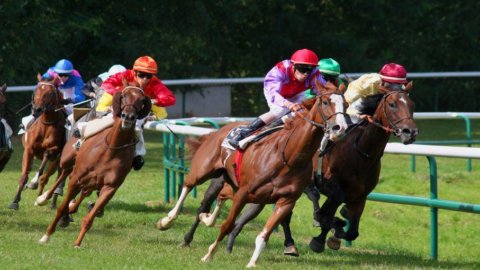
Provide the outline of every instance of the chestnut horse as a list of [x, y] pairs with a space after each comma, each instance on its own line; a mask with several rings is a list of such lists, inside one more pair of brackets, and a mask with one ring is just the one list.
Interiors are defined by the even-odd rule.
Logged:
[[[59, 208], [53, 221], [48, 227], [46, 234], [40, 239], [38, 243], [46, 243], [54, 232], [57, 224], [60, 219], [77, 210], [81, 200], [95, 190], [99, 190], [100, 194], [92, 210], [83, 218], [80, 232], [74, 246], [79, 247], [86, 233], [90, 228], [98, 210], [104, 207], [122, 184], [132, 167], [135, 145], [137, 141], [134, 130], [136, 120], [147, 116], [151, 108], [150, 98], [146, 97], [142, 89], [134, 86], [126, 86], [122, 91], [114, 94], [112, 106], [114, 121], [113, 127], [108, 128], [86, 139], [76, 154], [76, 159], [64, 200]], [[76, 197], [81, 192], [81, 198], [73, 206], [69, 207], [69, 202]]]
[[194, 186], [201, 184], [213, 177], [223, 176], [228, 183], [236, 189], [231, 209], [227, 219], [223, 225], [216, 241], [210, 246], [209, 251], [201, 260], [210, 262], [218, 244], [233, 227], [233, 222], [246, 203], [258, 203], [263, 204], [276, 203], [274, 213], [270, 218], [261, 234], [257, 237], [254, 255], [247, 266], [254, 266], [274, 227], [291, 211], [302, 192], [311, 181], [312, 167], [311, 159], [319, 146], [324, 134], [324, 129], [329, 129], [330, 138], [334, 139], [343, 134], [346, 128], [346, 122], [344, 116], [346, 102], [342, 95], [335, 92], [326, 92], [311, 101], [313, 108], [303, 113], [297, 113], [297, 117], [285, 128], [250, 146], [243, 151], [243, 165], [236, 173], [235, 155], [232, 151], [221, 147], [222, 142], [231, 129], [240, 124], [236, 123], [228, 125], [213, 133], [201, 137], [199, 145], [192, 159], [190, 172], [187, 176], [180, 197], [175, 206], [166, 217], [157, 222], [157, 229], [168, 229], [176, 218], [187, 195]]
[[[4, 125], [6, 110], [6, 104], [7, 100], [5, 95], [7, 88], [6, 84], [4, 84], [0, 89], [0, 121], [2, 121], [0, 124], [0, 172], [2, 171], [9, 160], [12, 152], [12, 150], [9, 145], [9, 139], [7, 136], [7, 127], [5, 126]], [[9, 127], [8, 127], [9, 130], [11, 128]]]
[[57, 170], [59, 157], [62, 149], [65, 143], [65, 133], [66, 113], [62, 110], [56, 110], [64, 106], [60, 103], [63, 99], [61, 92], [57, 90], [55, 79], [50, 81], [44, 80], [39, 73], [37, 76], [39, 82], [35, 88], [33, 95], [32, 108], [33, 114], [39, 117], [37, 119], [22, 137], [22, 142], [24, 149], [22, 163], [22, 171], [16, 195], [13, 201], [9, 206], [10, 209], [18, 210], [22, 192], [28, 180], [28, 174], [31, 169], [34, 156], [42, 161], [39, 169], [40, 183], [39, 195], [42, 194], [44, 187], [48, 181], [48, 178]]

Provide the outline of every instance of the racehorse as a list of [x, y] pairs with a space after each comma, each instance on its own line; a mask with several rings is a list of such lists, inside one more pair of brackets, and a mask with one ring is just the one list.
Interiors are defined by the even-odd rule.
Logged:
[[61, 92], [57, 90], [56, 83], [57, 78], [49, 81], [43, 78], [38, 73], [37, 78], [39, 82], [35, 88], [33, 95], [32, 106], [32, 110], [37, 119], [22, 137], [22, 142], [24, 149], [22, 163], [22, 173], [20, 178], [16, 195], [13, 201], [9, 206], [10, 209], [18, 210], [22, 192], [28, 179], [28, 174], [31, 169], [34, 156], [42, 161], [39, 169], [40, 183], [39, 195], [42, 194], [44, 187], [48, 181], [48, 179], [56, 170], [58, 166], [59, 155], [65, 143], [65, 131], [66, 115], [64, 111], [58, 109], [64, 106], [60, 103], [63, 99]]
[[[345, 137], [333, 144], [329, 145], [323, 156], [322, 179], [314, 179], [321, 193], [328, 197], [320, 210], [315, 212], [320, 223], [321, 229], [321, 234], [310, 242], [311, 249], [317, 252], [323, 252], [327, 234], [334, 225], [335, 236], [326, 241], [330, 248], [337, 250], [340, 246], [340, 237], [352, 242], [358, 235], [358, 229], [359, 221], [365, 205], [366, 197], [375, 187], [378, 182], [381, 165], [380, 159], [392, 132], [405, 144], [414, 143], [418, 130], [413, 120], [414, 104], [408, 95], [413, 86], [412, 81], [403, 89], [393, 90], [381, 87], [382, 94], [367, 97], [363, 104], [361, 114], [368, 115], [368, 120], [365, 120], [350, 128]], [[231, 252], [235, 238], [246, 223], [257, 216], [263, 210], [263, 205], [251, 205], [235, 223], [235, 227], [229, 236], [227, 250]], [[285, 236], [285, 252], [292, 249], [294, 243], [290, 228], [290, 215], [281, 222]], [[350, 228], [346, 234], [342, 229], [347, 223], [334, 215], [339, 205], [344, 202], [348, 205], [341, 212], [351, 223]]]
[[[5, 83], [0, 89], [0, 145], [0, 172], [2, 171], [9, 160], [11, 155], [12, 151], [9, 146], [8, 139], [9, 141], [7, 134], [8, 134], [6, 125], [8, 125], [4, 119], [5, 118], [6, 110], [6, 104], [7, 100], [5, 94], [7, 89], [7, 85]], [[10, 128], [9, 126], [8, 129]]]
[[246, 203], [276, 203], [274, 214], [270, 217], [261, 234], [257, 237], [255, 250], [253, 256], [247, 266], [253, 268], [273, 229], [294, 206], [296, 201], [304, 189], [311, 181], [312, 168], [311, 160], [323, 137], [325, 128], [329, 130], [330, 139], [334, 139], [345, 132], [346, 126], [344, 115], [346, 102], [342, 95], [335, 92], [329, 92], [321, 86], [317, 85], [323, 94], [309, 101], [311, 109], [297, 115], [287, 128], [281, 130], [269, 136], [269, 140], [263, 140], [251, 145], [243, 151], [242, 166], [237, 162], [233, 151], [221, 147], [222, 142], [231, 129], [240, 124], [234, 123], [223, 127], [216, 132], [203, 136], [199, 139], [200, 143], [197, 149], [191, 149], [194, 153], [191, 164], [191, 169], [184, 183], [180, 197], [175, 206], [166, 217], [157, 222], [157, 229], [168, 229], [176, 218], [186, 196], [194, 186], [201, 184], [210, 178], [223, 176], [236, 191], [228, 218], [222, 226], [220, 234], [215, 242], [210, 246], [207, 254], [203, 257], [201, 261], [211, 261], [218, 244], [233, 227], [233, 222]]
[[[86, 139], [76, 154], [76, 159], [64, 199], [57, 212], [53, 221], [48, 227], [46, 234], [40, 239], [38, 243], [46, 243], [54, 232], [60, 219], [68, 216], [69, 212], [75, 212], [83, 198], [89, 195], [95, 190], [100, 190], [100, 195], [91, 211], [83, 218], [80, 232], [74, 246], [79, 247], [86, 233], [90, 228], [94, 220], [96, 213], [106, 205], [124, 181], [132, 166], [135, 145], [137, 141], [134, 130], [136, 120], [147, 116], [151, 108], [151, 101], [144, 93], [142, 89], [136, 86], [128, 86], [125, 78], [123, 91], [114, 94], [112, 105], [114, 122], [113, 127], [108, 128]], [[81, 198], [70, 207], [68, 203], [80, 193]]]

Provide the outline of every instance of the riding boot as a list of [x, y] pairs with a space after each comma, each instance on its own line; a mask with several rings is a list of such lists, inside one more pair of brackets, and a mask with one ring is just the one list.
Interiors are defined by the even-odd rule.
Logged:
[[135, 155], [132, 166], [135, 171], [139, 170], [143, 167], [144, 163], [144, 161], [143, 156], [146, 155], [146, 151], [144, 142], [143, 131], [142, 127], [140, 126], [141, 120], [137, 120], [137, 125], [135, 129], [135, 134], [138, 139], [138, 141], [135, 146]]
[[233, 147], [238, 148], [239, 146], [239, 142], [243, 139], [250, 135], [250, 134], [264, 126], [266, 124], [262, 119], [258, 118], [245, 127], [240, 127], [238, 132], [233, 138], [229, 139], [229, 142]]
[[269, 126], [274, 127], [276, 127], [284, 124], [283, 119], [281, 118], [278, 119], [273, 122], [274, 123], [269, 124]]

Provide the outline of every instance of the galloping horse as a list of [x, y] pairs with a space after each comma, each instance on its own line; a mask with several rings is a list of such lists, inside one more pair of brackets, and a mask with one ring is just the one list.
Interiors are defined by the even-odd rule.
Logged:
[[[414, 104], [409, 97], [408, 93], [414, 85], [410, 82], [404, 90], [392, 90], [384, 88], [379, 89], [384, 93], [372, 97], [368, 97], [364, 103], [361, 113], [370, 116], [368, 121], [364, 121], [351, 128], [343, 139], [328, 147], [323, 158], [322, 180], [314, 179], [321, 192], [328, 197], [321, 209], [315, 213], [320, 221], [322, 233], [311, 241], [310, 245], [311, 249], [317, 252], [323, 252], [326, 236], [333, 224], [335, 229], [335, 237], [330, 238], [327, 243], [331, 249], [337, 249], [341, 246], [338, 238], [355, 239], [358, 234], [359, 221], [365, 205], [366, 197], [375, 187], [378, 182], [381, 165], [380, 160], [391, 133], [395, 134], [405, 144], [413, 143], [418, 132], [413, 119]], [[235, 222], [235, 227], [229, 236], [227, 250], [231, 252], [236, 237], [246, 223], [257, 216], [263, 210], [263, 205], [251, 205], [247, 211]], [[290, 229], [290, 218], [288, 217], [281, 222], [285, 236], [285, 252], [292, 249], [294, 241]], [[339, 205], [344, 202], [348, 204], [340, 213], [346, 216], [352, 223], [348, 232], [344, 233], [343, 228], [346, 223], [338, 218], [333, 217]], [[317, 165], [316, 156], [313, 164]]]
[[5, 94], [7, 87], [5, 83], [0, 89], [0, 121], [2, 121], [0, 124], [0, 172], [2, 171], [9, 160], [12, 152], [8, 144], [7, 129], [10, 129], [10, 127], [6, 127], [5, 124], [6, 123], [4, 119], [6, 112], [6, 104], [7, 100]]
[[[346, 126], [346, 122], [344, 117], [345, 107], [345, 100], [342, 95], [334, 92], [326, 92], [311, 101], [312, 105], [310, 110], [303, 113], [297, 113], [297, 117], [292, 121], [290, 126], [271, 135], [267, 139], [251, 145], [243, 151], [242, 167], [235, 160], [235, 155], [232, 151], [221, 147], [222, 141], [230, 130], [240, 124], [236, 123], [228, 125], [213, 133], [201, 137], [199, 145], [192, 159], [190, 172], [187, 177], [179, 199], [174, 209], [169, 212], [168, 216], [157, 222], [157, 228], [166, 229], [170, 227], [173, 221], [177, 217], [184, 200], [193, 187], [200, 184], [213, 177], [223, 176], [228, 183], [237, 190], [227, 219], [223, 225], [216, 241], [210, 246], [207, 254], [201, 259], [206, 262], [211, 260], [219, 242], [231, 231], [235, 219], [246, 203], [258, 203], [263, 204], [276, 203], [274, 212], [267, 222], [262, 232], [257, 238], [255, 251], [247, 267], [254, 267], [274, 227], [291, 211], [302, 192], [311, 181], [313, 155], [320, 145], [325, 129], [330, 129], [331, 140], [344, 133]], [[318, 87], [322, 92], [327, 90], [322, 87]]]
[[34, 157], [42, 160], [39, 170], [40, 180], [40, 184], [39, 195], [42, 194], [44, 187], [48, 181], [48, 179], [56, 170], [58, 166], [59, 155], [65, 143], [65, 130], [66, 116], [65, 112], [57, 109], [63, 106], [61, 103], [63, 97], [60, 91], [58, 91], [55, 85], [57, 78], [51, 81], [42, 80], [41, 74], [37, 74], [38, 82], [33, 94], [32, 108], [33, 112], [38, 118], [22, 137], [22, 143], [24, 147], [22, 166], [22, 173], [20, 178], [17, 192], [13, 201], [9, 206], [10, 209], [18, 210], [22, 191], [28, 179], [28, 174], [31, 169]]
[[[131, 169], [134, 156], [134, 149], [137, 142], [134, 130], [136, 120], [147, 116], [151, 108], [151, 100], [145, 96], [143, 90], [135, 86], [127, 86], [124, 79], [124, 88], [122, 92], [115, 93], [112, 104], [114, 121], [113, 127], [104, 130], [86, 139], [76, 154], [76, 160], [64, 199], [46, 233], [39, 241], [39, 243], [46, 243], [55, 230], [57, 223], [71, 212], [75, 212], [83, 198], [89, 195], [95, 190], [99, 190], [100, 194], [93, 209], [83, 218], [80, 234], [75, 242], [75, 246], [79, 247], [86, 233], [90, 228], [97, 212], [105, 206], [114, 195], [117, 190], [122, 184]], [[81, 198], [69, 208], [69, 202], [81, 192]]]
[[[342, 140], [338, 142], [323, 156], [322, 177], [318, 186], [320, 191], [328, 197], [318, 213], [321, 226], [321, 234], [310, 241], [310, 248], [318, 253], [324, 250], [326, 235], [333, 226], [335, 230], [335, 237], [351, 241], [355, 240], [358, 236], [359, 222], [365, 206], [368, 194], [375, 188], [378, 182], [381, 168], [381, 158], [391, 133], [397, 136], [405, 144], [410, 144], [415, 141], [418, 130], [413, 120], [414, 103], [409, 96], [409, 91], [414, 87], [411, 81], [404, 89], [389, 89], [381, 87], [382, 94], [368, 97], [363, 104], [363, 109], [359, 110], [361, 114], [369, 115], [368, 121], [363, 121]], [[351, 222], [347, 233], [343, 229], [345, 221], [333, 217], [341, 203], [346, 203], [346, 207], [340, 213]], [[328, 246], [337, 250], [340, 246], [340, 241], [332, 238]]]

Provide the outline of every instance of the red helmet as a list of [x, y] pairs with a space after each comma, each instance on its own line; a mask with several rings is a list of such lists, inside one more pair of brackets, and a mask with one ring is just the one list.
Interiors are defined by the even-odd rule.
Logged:
[[142, 72], [146, 73], [155, 74], [157, 73], [157, 64], [154, 59], [148, 56], [141, 56], [143, 57], [139, 57], [135, 62], [133, 66], [133, 70]]
[[388, 63], [383, 66], [380, 71], [380, 76], [382, 80], [387, 82], [400, 84], [407, 83], [407, 72], [405, 68], [401, 65], [394, 63]]
[[291, 59], [291, 61], [295, 64], [303, 64], [317, 66], [318, 64], [318, 58], [316, 54], [312, 51], [308, 49], [300, 49], [302, 50], [298, 50], [292, 54]]

